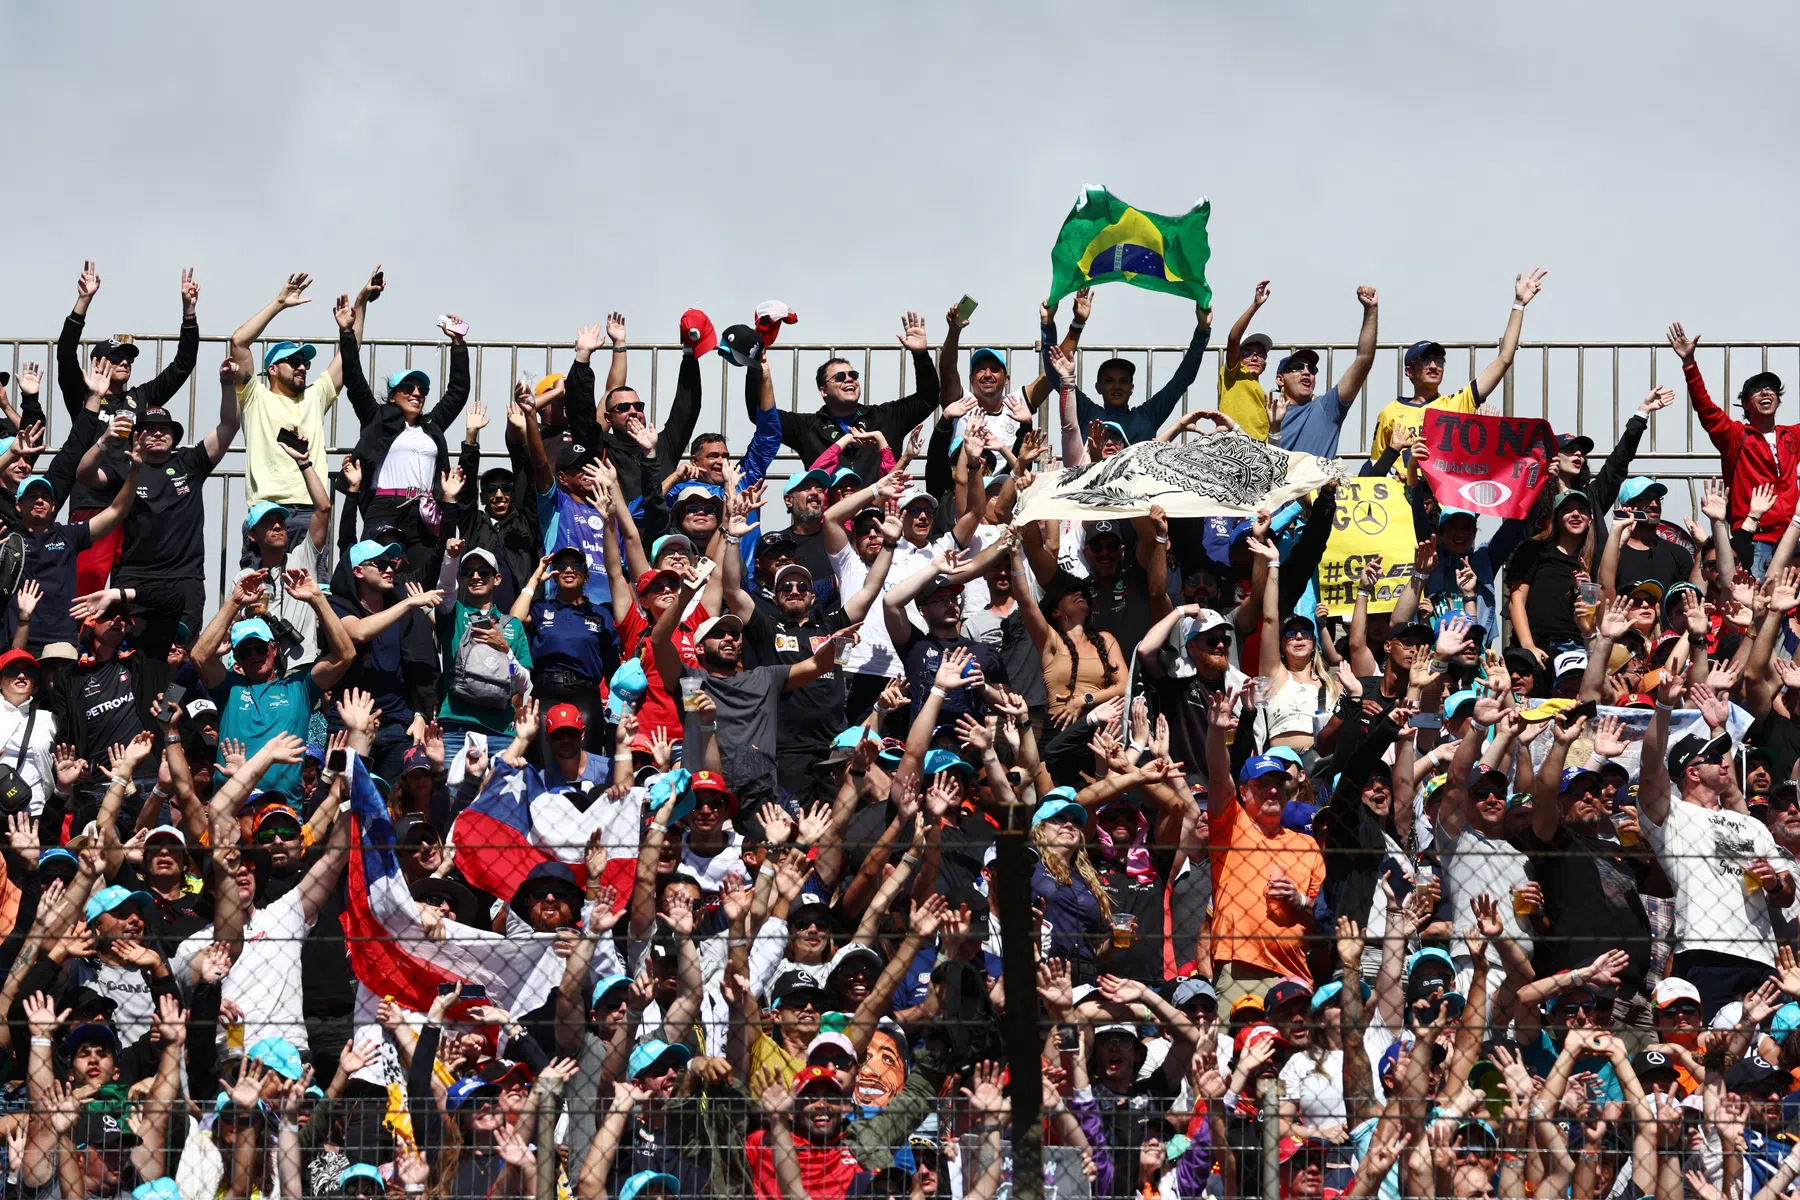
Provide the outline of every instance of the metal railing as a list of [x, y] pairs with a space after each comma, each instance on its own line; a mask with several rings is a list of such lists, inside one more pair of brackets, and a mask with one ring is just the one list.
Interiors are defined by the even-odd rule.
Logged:
[[[1609, 452], [1638, 403], [1658, 382], [1676, 390], [1676, 404], [1652, 416], [1633, 469], [1672, 484], [1664, 512], [1672, 520], [1697, 512], [1701, 482], [1719, 472], [1718, 457], [1688, 405], [1679, 361], [1663, 341], [1547, 341], [1522, 344], [1502, 386], [1490, 400], [1508, 414], [1545, 417], [1560, 431], [1592, 437], [1597, 459]], [[832, 356], [847, 359], [862, 372], [864, 400], [877, 405], [910, 392], [910, 357], [896, 344], [778, 343], [768, 353], [783, 411], [810, 411], [818, 405], [815, 367]], [[472, 400], [486, 403], [491, 422], [482, 436], [483, 457], [503, 459], [504, 412], [515, 380], [533, 381], [572, 362], [573, 342], [471, 341]], [[1703, 344], [1697, 359], [1714, 400], [1730, 410], [1739, 381], [1766, 369], [1800, 378], [1800, 340]], [[1401, 363], [1404, 343], [1381, 343], [1367, 382], [1345, 422], [1342, 458], [1365, 457], [1378, 412], [1392, 397], [1410, 392]], [[747, 446], [752, 432], [742, 374], [720, 358], [703, 369], [704, 400], [695, 432], [724, 432], [736, 452]], [[219, 566], [210, 579], [219, 588], [236, 556], [244, 504], [241, 437], [208, 483], [208, 509], [218, 513], [218, 544], [208, 550]], [[1139, 364], [1135, 402], [1148, 398], [1175, 369], [1186, 346], [1089, 341], [1077, 353], [1078, 376], [1090, 387], [1093, 369], [1106, 358], [1125, 357]], [[657, 423], [673, 390], [681, 346], [655, 342], [627, 349], [628, 379], [645, 399], [650, 420]], [[371, 338], [363, 345], [365, 370], [372, 380], [397, 366], [426, 368], [440, 388], [449, 364], [446, 342]], [[34, 360], [45, 368], [42, 391], [49, 420], [48, 444], [54, 446], [69, 421], [57, 390], [53, 337], [0, 339], [0, 361], [17, 376], [19, 365]], [[217, 419], [216, 368], [229, 341], [223, 336], [202, 336], [198, 364], [186, 388], [184, 422], [190, 436]], [[1447, 391], [1493, 360], [1495, 342], [1448, 342]], [[1215, 404], [1221, 346], [1213, 347], [1177, 409], [1182, 412]], [[138, 335], [141, 353], [133, 379], [149, 379], [175, 354], [176, 334]], [[1037, 343], [988, 342], [1004, 355], [1019, 384], [1038, 375]], [[1312, 344], [1321, 356], [1320, 392], [1340, 376], [1355, 354], [1354, 342]], [[353, 413], [339, 404], [325, 422], [334, 464], [357, 440]], [[612, 353], [604, 347], [592, 358], [595, 371], [604, 380]], [[777, 477], [798, 467], [785, 449], [770, 472]], [[337, 339], [318, 337], [321, 371]], [[1054, 425], [1054, 403], [1040, 409], [1039, 422]], [[1374, 390], [1389, 379], [1393, 390]], [[966, 382], [966, 353], [959, 365]]]

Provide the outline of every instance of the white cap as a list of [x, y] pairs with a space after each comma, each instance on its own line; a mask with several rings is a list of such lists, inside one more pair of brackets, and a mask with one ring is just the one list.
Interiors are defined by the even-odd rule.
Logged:
[[1703, 1000], [1695, 985], [1679, 977], [1668, 977], [1658, 982], [1654, 990], [1653, 999], [1654, 1006], [1659, 1009], [1682, 1000], [1688, 1000], [1698, 1004]]
[[938, 499], [923, 488], [918, 486], [914, 486], [900, 496], [898, 506], [902, 510], [919, 501], [924, 501], [930, 504], [934, 509], [938, 507]]
[[1559, 678], [1566, 673], [1579, 670], [1585, 670], [1588, 664], [1588, 653], [1583, 650], [1569, 650], [1556, 655], [1553, 661], [1554, 675]]
[[459, 566], [477, 558], [484, 559], [494, 571], [499, 572], [499, 565], [493, 554], [489, 551], [478, 546], [465, 551], [460, 560]]
[[1215, 609], [1203, 608], [1196, 617], [1184, 617], [1180, 624], [1180, 640], [1182, 644], [1201, 634], [1220, 627], [1231, 628], [1230, 622]]

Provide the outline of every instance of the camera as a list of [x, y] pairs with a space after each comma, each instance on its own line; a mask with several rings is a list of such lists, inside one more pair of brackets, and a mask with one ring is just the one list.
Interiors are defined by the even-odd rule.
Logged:
[[268, 625], [275, 639], [279, 651], [283, 658], [291, 662], [299, 657], [305, 649], [305, 640], [292, 623], [271, 611], [263, 613], [263, 619]]

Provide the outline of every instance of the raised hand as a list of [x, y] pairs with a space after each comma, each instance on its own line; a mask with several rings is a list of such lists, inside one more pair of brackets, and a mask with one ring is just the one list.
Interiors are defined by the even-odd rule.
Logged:
[[923, 352], [927, 347], [926, 325], [916, 312], [909, 311], [904, 316], [902, 333], [897, 336], [899, 342], [906, 349], [913, 352]]
[[101, 283], [101, 278], [98, 273], [96, 263], [92, 260], [86, 260], [77, 281], [78, 300], [90, 302], [100, 289]]
[[277, 293], [276, 302], [283, 310], [312, 302], [303, 294], [312, 282], [310, 275], [303, 273], [294, 273], [289, 276]]
[[1541, 289], [1547, 272], [1540, 267], [1533, 267], [1530, 272], [1515, 277], [1515, 301], [1522, 305], [1528, 305]]

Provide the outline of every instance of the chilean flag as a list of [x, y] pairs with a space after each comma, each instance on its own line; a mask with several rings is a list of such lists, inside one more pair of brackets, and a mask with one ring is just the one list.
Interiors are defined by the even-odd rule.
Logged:
[[544, 1003], [563, 976], [563, 962], [553, 952], [554, 934], [526, 933], [513, 938], [446, 920], [443, 939], [427, 937], [394, 848], [394, 830], [385, 804], [373, 786], [364, 761], [351, 752], [351, 850], [348, 863], [347, 904], [341, 920], [354, 974], [370, 998], [390, 996], [401, 1006], [421, 1013], [429, 1009], [441, 984], [461, 980], [485, 986], [492, 1003], [512, 1013], [525, 1013]]
[[[544, 836], [534, 837], [533, 801], [540, 798], [553, 807], [567, 807], [567, 800], [547, 790], [543, 775], [533, 766], [514, 767], [498, 756], [492, 760], [492, 771], [476, 799], [455, 820], [452, 839], [457, 869], [471, 885], [508, 903], [534, 866], [558, 857], [544, 847]], [[607, 841], [614, 851], [602, 873], [602, 882], [615, 888], [615, 909], [622, 909], [629, 899], [635, 876], [637, 841], [620, 831], [609, 831]], [[584, 838], [576, 837], [571, 853], [559, 856], [573, 869], [578, 884], [587, 885], [583, 855]], [[621, 810], [630, 820], [629, 827], [634, 835], [637, 821], [634, 804]], [[594, 825], [606, 824], [601, 806], [591, 811]]]

